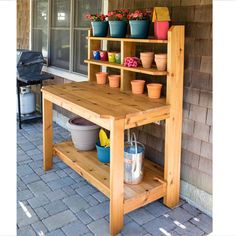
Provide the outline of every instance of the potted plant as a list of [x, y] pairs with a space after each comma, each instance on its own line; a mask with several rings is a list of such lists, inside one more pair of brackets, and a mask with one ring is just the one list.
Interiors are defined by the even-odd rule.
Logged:
[[93, 36], [98, 37], [105, 37], [107, 36], [108, 26], [108, 22], [106, 21], [107, 15], [101, 14], [90, 14], [85, 17], [91, 21], [92, 30], [93, 32]]
[[130, 28], [131, 34], [131, 38], [147, 38], [148, 36], [150, 22], [151, 12], [146, 10], [147, 11], [143, 11], [137, 10], [134, 12], [129, 14], [128, 17]]
[[123, 10], [116, 10], [108, 12], [108, 17], [110, 32], [110, 36], [116, 38], [123, 38], [126, 36], [127, 26], [127, 18], [129, 11], [130, 10], [125, 9]]

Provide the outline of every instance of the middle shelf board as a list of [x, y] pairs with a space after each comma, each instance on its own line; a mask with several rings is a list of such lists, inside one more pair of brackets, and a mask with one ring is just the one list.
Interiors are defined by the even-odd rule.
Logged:
[[[70, 141], [54, 145], [54, 155], [58, 156], [61, 160], [74, 170], [90, 183], [103, 193], [109, 198], [110, 196], [110, 169], [109, 164], [101, 163], [98, 159], [96, 150], [90, 151], [79, 151], [75, 149], [73, 143]], [[162, 197], [166, 195], [166, 183], [163, 179], [163, 168], [156, 164], [146, 159], [144, 161], [144, 177], [141, 183], [136, 185], [124, 184], [124, 209], [125, 213], [127, 213]]]
[[157, 68], [153, 67], [149, 69], [146, 69], [142, 67], [133, 68], [127, 67], [121, 64], [113, 63], [105, 61], [97, 60], [93, 60], [89, 59], [91, 60], [86, 60], [83, 62], [97, 65], [104, 66], [112, 68], [121, 69], [128, 71], [132, 71], [133, 72], [146, 74], [150, 75], [154, 75], [165, 76], [167, 75], [167, 71], [158, 71]]

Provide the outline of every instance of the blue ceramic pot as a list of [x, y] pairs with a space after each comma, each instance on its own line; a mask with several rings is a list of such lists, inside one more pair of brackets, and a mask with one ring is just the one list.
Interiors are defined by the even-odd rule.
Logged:
[[100, 60], [101, 59], [100, 56], [100, 51], [96, 50], [94, 50], [93, 53], [93, 59], [96, 60]]
[[116, 38], [122, 38], [126, 37], [127, 27], [127, 22], [125, 21], [109, 21], [110, 36]]
[[108, 26], [108, 22], [106, 21], [93, 21], [95, 22], [91, 22], [93, 34], [94, 37], [105, 37], [107, 36]]
[[131, 34], [131, 38], [138, 38], [143, 39], [148, 37], [150, 21], [148, 20], [130, 20], [129, 22]]

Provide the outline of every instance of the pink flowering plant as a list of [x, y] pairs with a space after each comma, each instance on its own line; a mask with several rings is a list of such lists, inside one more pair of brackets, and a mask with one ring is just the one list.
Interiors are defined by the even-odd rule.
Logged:
[[85, 16], [87, 17], [86, 18], [93, 22], [97, 21], [97, 22], [101, 21], [100, 22], [106, 21], [107, 15], [101, 14], [89, 14]]
[[111, 21], [127, 21], [128, 15], [129, 14], [129, 10], [127, 9], [119, 9], [121, 10], [116, 10], [108, 12], [108, 20]]
[[141, 62], [139, 58], [137, 57], [125, 57], [124, 66], [129, 67], [137, 67], [142, 64], [141, 63]]
[[142, 11], [140, 10], [135, 10], [137, 11], [128, 14], [128, 20], [150, 20], [151, 16], [151, 11], [149, 10]]

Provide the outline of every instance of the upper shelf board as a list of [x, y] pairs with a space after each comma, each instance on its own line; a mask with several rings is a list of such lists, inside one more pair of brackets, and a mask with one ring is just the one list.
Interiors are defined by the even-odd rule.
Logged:
[[89, 36], [91, 37], [87, 37], [87, 39], [94, 40], [102, 40], [113, 41], [128, 42], [145, 43], [154, 43], [167, 44], [168, 42], [168, 40], [159, 40], [154, 38], [142, 39], [126, 38], [120, 38], [104, 37], [95, 37]]

